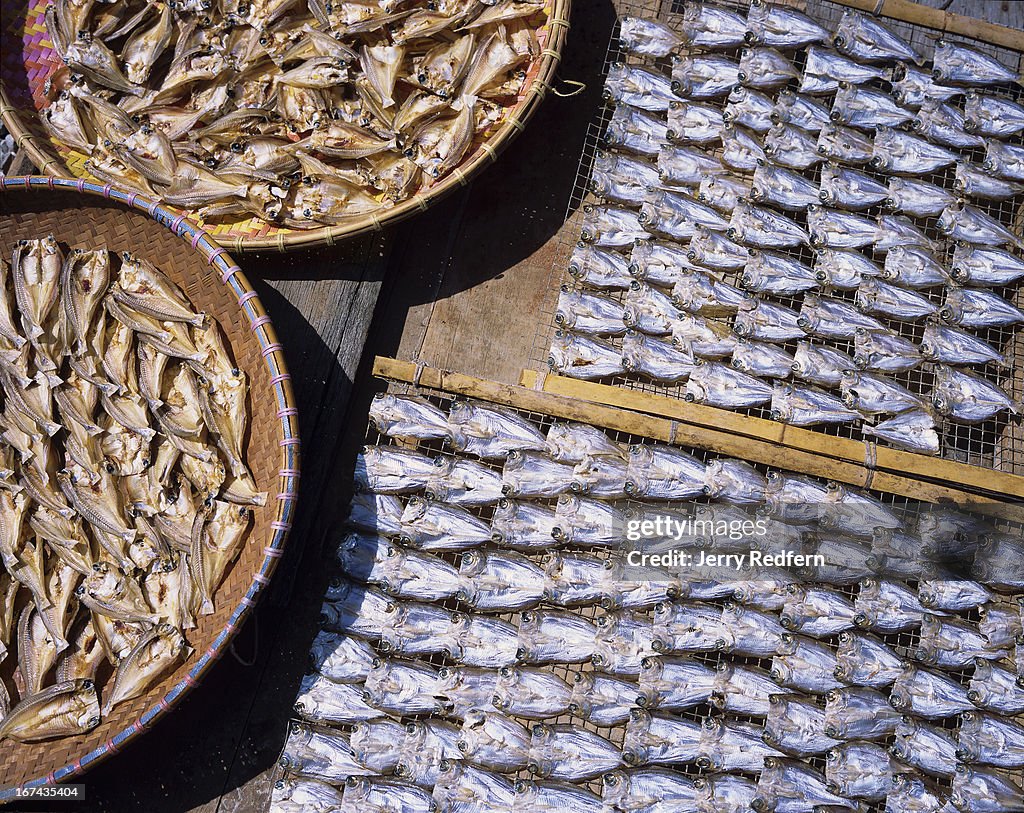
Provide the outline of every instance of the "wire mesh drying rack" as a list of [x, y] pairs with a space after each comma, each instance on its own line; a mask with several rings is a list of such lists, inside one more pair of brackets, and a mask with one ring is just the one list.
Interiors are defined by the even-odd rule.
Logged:
[[[388, 392], [401, 395], [414, 395], [426, 400], [446, 413], [453, 402], [465, 397], [436, 387], [393, 380], [388, 385]], [[418, 441], [394, 439], [378, 432], [371, 424], [366, 429], [365, 440], [367, 445], [399, 446], [429, 455], [456, 456], [441, 440]], [[672, 716], [695, 722], [711, 717], [729, 722], [762, 725], [765, 719], [721, 709], [709, 702], [672, 712]], [[772, 658], [759, 658], [718, 651], [689, 653], [688, 657], [713, 669], [723, 664], [770, 669]], [[600, 735], [619, 748], [624, 744], [625, 725], [599, 726], [572, 712], [544, 721], [550, 724], [570, 723]], [[902, 658], [913, 658], [920, 638], [918, 629], [876, 636]], [[881, 502], [913, 519], [928, 504], [892, 495], [873, 493]], [[501, 406], [538, 427], [542, 433], [560, 419], [542, 411], [513, 407], [506, 404]], [[540, 666], [534, 667], [553, 674], [570, 683], [577, 672], [599, 671], [591, 663]], [[621, 444], [652, 443], [652, 439], [624, 431], [603, 429], [609, 438]], [[691, 777], [715, 773], [692, 762], [661, 767]], [[610, 555], [607, 550], [566, 545], [559, 548], [563, 553], [587, 553], [604, 557]], [[605, 610], [595, 604], [570, 611], [592, 620], [604, 614]], [[805, 765], [824, 771], [825, 755], [802, 758]], [[463, 553], [434, 553], [458, 569]], [[970, 678], [970, 670], [943, 672], [966, 686]], [[450, 611], [464, 611], [468, 608], [455, 599], [436, 603]], [[485, 521], [490, 519], [494, 506], [466, 509]], [[953, 734], [958, 726], [957, 718], [951, 717], [935, 723]], [[436, 667], [451, 665], [444, 656], [436, 655], [421, 659]], [[640, 501], [628, 499], [613, 502], [621, 510], [642, 505]], [[695, 501], [658, 503], [658, 509], [673, 510]], [[488, 616], [512, 622], [518, 613], [487, 612]], [[600, 780], [575, 783], [600, 795]], [[834, 652], [838, 647], [838, 635], [818, 640]], [[836, 587], [852, 601], [856, 596], [859, 586]], [[500, 474], [502, 462], [473, 459]], [[525, 555], [539, 565], [546, 551], [525, 551]], [[508, 776], [508, 779], [536, 779], [524, 770]], [[514, 720], [528, 729], [534, 724], [533, 720], [512, 716]], [[881, 813], [884, 803], [864, 807], [870, 813]], [[688, 448], [694, 455], [703, 460], [716, 456]], [[935, 785], [948, 793], [950, 781], [939, 779]], [[976, 613], [969, 612], [962, 615], [967, 622], [977, 622]], [[651, 617], [653, 611], [634, 611], [639, 617]], [[337, 726], [343, 732], [351, 731], [351, 726]], [[538, 609], [555, 608], [543, 602]], [[531, 502], [550, 503], [554, 501], [531, 499]], [[710, 601], [709, 604], [724, 604], [724, 601]], [[768, 467], [757, 466], [763, 473]], [[277, 776], [285, 776], [279, 768]]]
[[[1005, 410], [994, 418], [976, 425], [942, 419], [938, 427], [941, 458], [1011, 473], [1024, 474], [1024, 424]], [[588, 129], [574, 185], [548, 285], [582, 291], [587, 289], [567, 272], [568, 259], [583, 227], [584, 207], [604, 201], [590, 190], [589, 182], [595, 158], [604, 148], [602, 139], [615, 107], [609, 102], [598, 111]], [[990, 364], [971, 370], [998, 384], [1019, 403], [1024, 393], [1024, 332], [1019, 327], [986, 329], [976, 334], [1006, 355], [1008, 368], [1001, 370]], [[620, 16], [637, 16], [658, 20], [678, 28], [685, 3], [680, 0], [624, 0], [616, 4]], [[544, 305], [532, 346], [530, 364], [533, 369], [546, 370], [549, 348], [557, 326], [554, 319], [557, 297], [549, 297]], [[1024, 208], [1019, 197], [998, 203], [974, 200], [970, 201], [1019, 235], [1024, 234]], [[940, 32], [886, 17], [883, 22], [929, 58]], [[681, 399], [685, 390], [685, 384], [665, 384], [627, 373], [606, 381], [616, 386]], [[928, 363], [891, 377], [915, 394], [929, 394], [932, 388], [935, 364]], [[809, 0], [804, 11], [828, 30], [833, 30], [847, 6], [831, 0]], [[946, 33], [944, 38], [966, 43], [1013, 67], [1019, 67], [1022, 55], [1016, 51], [974, 39]], [[652, 66], [651, 60], [624, 53], [619, 42], [619, 23], [615, 24], [607, 52], [603, 73], [604, 77], [615, 62]], [[939, 258], [949, 260], [953, 247], [936, 228], [936, 218], [914, 219], [926, 236], [947, 246]], [[879, 319], [905, 338], [918, 343], [923, 327], [922, 323]], [[824, 434], [868, 441], [857, 422], [818, 428]], [[952, 191], [953, 167], [919, 178]], [[1019, 307], [1024, 303], [1024, 290], [1019, 284], [994, 291]], [[717, 4], [745, 13], [750, 0], [726, 0]], [[799, 309], [800, 297], [771, 297], [770, 301]], [[813, 254], [804, 246], [798, 251], [784, 252], [808, 264]], [[770, 410], [766, 406], [737, 411], [766, 419]], [[853, 304], [854, 291], [832, 291], [829, 295]], [[941, 305], [943, 287], [920, 292]], [[738, 272], [723, 272], [718, 275], [726, 282], [738, 286]], [[852, 342], [828, 341], [829, 345], [852, 354]], [[984, 151], [966, 150], [963, 155], [978, 163]], [[1020, 101], [1024, 89], [1018, 88], [1007, 94]], [[623, 299], [625, 292], [605, 291], [613, 299]], [[884, 181], [886, 177], [861, 167], [857, 168]], [[806, 177], [817, 179], [820, 170], [815, 166]], [[882, 210], [875, 207], [861, 213], [870, 216]], [[660, 60], [652, 63], [668, 71], [667, 62]], [[604, 339], [617, 346], [621, 339]], [[1022, 143], [1019, 135], [1010, 143]], [[785, 347], [792, 353], [794, 342]]]

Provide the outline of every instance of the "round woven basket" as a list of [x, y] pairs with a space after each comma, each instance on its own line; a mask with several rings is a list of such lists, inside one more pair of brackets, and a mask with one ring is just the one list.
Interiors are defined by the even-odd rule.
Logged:
[[[239, 268], [208, 234], [159, 204], [130, 192], [85, 182], [35, 176], [0, 179], [0, 251], [9, 258], [16, 240], [50, 234], [66, 246], [88, 248], [104, 246], [111, 252], [129, 251], [154, 263], [184, 290], [196, 307], [220, 322], [237, 364], [248, 375], [250, 390], [247, 460], [259, 490], [269, 493], [266, 507], [254, 508], [255, 522], [244, 547], [216, 594], [216, 612], [196, 618], [198, 626], [187, 637], [196, 651], [180, 668], [139, 698], [120, 704], [89, 734], [33, 744], [0, 742], [0, 803], [15, 797], [17, 787], [50, 784], [67, 779], [119, 750], [146, 731], [196, 685], [221, 654], [267, 584], [281, 554], [292, 521], [299, 474], [298, 428], [290, 380], [274, 329], [257, 296]], [[10, 657], [0, 669], [13, 669]]]
[[[551, 0], [546, 8], [547, 20], [537, 33], [542, 50], [528, 70], [518, 101], [492, 129], [471, 146], [462, 162], [438, 183], [391, 208], [352, 219], [343, 225], [304, 230], [279, 228], [257, 218], [210, 223], [198, 222], [218, 242], [236, 252], [276, 249], [280, 251], [323, 244], [331, 245], [342, 239], [377, 230], [416, 214], [457, 188], [467, 185], [471, 178], [494, 161], [515, 136], [521, 132], [551, 87], [569, 24], [571, 0]], [[47, 134], [39, 120], [39, 113], [47, 103], [43, 89], [47, 79], [62, 63], [49, 38], [43, 16], [49, 0], [6, 0], [0, 6], [0, 115], [19, 147], [25, 149], [41, 172], [58, 177], [93, 179], [84, 167], [85, 156], [58, 143]]]

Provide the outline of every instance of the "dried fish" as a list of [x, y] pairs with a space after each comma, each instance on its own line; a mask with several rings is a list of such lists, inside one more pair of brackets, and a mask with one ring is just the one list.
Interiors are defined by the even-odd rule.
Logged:
[[740, 84], [740, 65], [731, 59], [715, 55], [700, 55], [691, 57], [678, 57], [673, 61], [671, 90], [679, 96], [692, 99], [710, 99], [726, 95], [735, 87]]
[[964, 422], [979, 422], [989, 419], [1006, 408], [1017, 414], [1018, 406], [999, 386], [978, 375], [944, 365], [938, 365], [936, 372], [935, 387], [932, 394], [932, 403], [940, 413]]
[[923, 139], [909, 133], [889, 127], [881, 126], [876, 130], [870, 162], [873, 168], [894, 174], [921, 175], [929, 174], [957, 162], [958, 156], [947, 148], [931, 144]]
[[901, 37], [888, 29], [875, 17], [851, 10], [845, 10], [836, 29], [833, 43], [840, 52], [860, 61], [873, 62], [898, 60], [920, 64], [922, 60], [919, 54]]
[[936, 81], [948, 84], [977, 86], [994, 85], [1018, 81], [1018, 75], [997, 60], [974, 48], [942, 38], [936, 42], [933, 60], [933, 70]]
[[620, 41], [624, 50], [635, 55], [658, 57], [665, 57], [683, 42], [683, 38], [667, 26], [642, 18], [627, 16], [622, 19], [620, 27]]
[[826, 42], [829, 38], [828, 32], [808, 16], [797, 10], [761, 0], [752, 0], [747, 18], [748, 41], [769, 46], [783, 48], [798, 48], [817, 42]]
[[967, 92], [964, 104], [964, 126], [967, 131], [986, 136], [1005, 137], [1015, 134], [1024, 128], [1024, 108], [1018, 103], [1004, 96], [979, 93], [973, 90]]

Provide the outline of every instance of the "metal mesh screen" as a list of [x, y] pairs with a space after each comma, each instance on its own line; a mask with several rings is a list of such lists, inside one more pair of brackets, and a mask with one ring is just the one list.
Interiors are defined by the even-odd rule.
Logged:
[[[461, 457], [461, 453], [451, 451], [442, 440], [422, 440], [396, 439], [380, 433], [370, 424], [365, 435], [367, 445], [396, 445], [430, 455]], [[710, 717], [730, 722], [764, 725], [764, 718], [723, 710], [708, 702], [671, 713], [672, 717], [698, 722]], [[722, 664], [756, 667], [768, 671], [772, 665], [772, 657], [760, 658], [719, 651], [686, 653], [686, 657], [714, 668]], [[555, 718], [545, 719], [545, 723], [570, 723], [600, 735], [617, 747], [623, 748], [625, 725], [598, 726], [579, 714], [567, 713]], [[877, 638], [902, 659], [916, 659], [920, 633], [917, 627], [889, 634], [876, 634]], [[457, 398], [446, 391], [392, 382], [387, 391], [400, 395], [414, 395], [425, 399], [446, 414]], [[875, 492], [871, 496], [906, 515], [909, 526], [928, 505], [903, 498]], [[559, 664], [533, 667], [554, 674], [571, 685], [574, 674], [601, 670], [588, 662], [581, 664]], [[531, 423], [544, 434], [558, 419], [541, 412], [504, 408]], [[715, 773], [691, 762], [661, 767], [692, 777]], [[604, 430], [609, 438], [624, 445], [655, 442], [650, 439], [620, 431]], [[567, 554], [584, 553], [605, 557], [610, 555], [611, 549], [564, 545], [558, 549]], [[603, 616], [607, 611], [596, 603], [568, 610], [590, 620]], [[944, 669], [942, 673], [967, 686], [972, 670]], [[960, 724], [957, 715], [930, 722], [955, 734]], [[464, 554], [460, 552], [433, 552], [458, 570]], [[826, 765], [824, 754], [802, 758], [804, 763], [823, 773]], [[654, 507], [650, 502], [626, 499], [613, 501], [617, 508]], [[852, 601], [856, 599], [861, 585], [855, 584], [834, 588]], [[435, 655], [417, 659], [438, 667], [452, 664], [447, 656]], [[519, 614], [488, 611], [473, 611], [513, 623]], [[494, 505], [467, 509], [485, 521], [492, 517]], [[436, 604], [452, 611], [466, 611], [466, 607], [459, 600], [451, 599]], [[657, 508], [671, 511], [695, 502], [689, 500], [684, 502], [657, 502]], [[834, 652], [838, 647], [839, 635], [815, 638]], [[544, 551], [520, 551], [536, 564], [543, 566]], [[504, 466], [500, 461], [473, 458], [499, 474]], [[804, 699], [823, 709], [825, 702], [823, 695], [804, 694]], [[976, 609], [960, 613], [960, 618], [976, 625], [979, 617]], [[600, 795], [601, 780], [576, 783]], [[509, 779], [535, 780], [527, 770], [507, 775]], [[949, 792], [950, 780], [932, 777], [940, 791]], [[689, 453], [706, 462], [715, 455], [687, 448]], [[1001, 530], [1021, 535], [1022, 527], [1003, 524]], [[654, 610], [633, 610], [638, 617], [653, 619]], [[871, 813], [880, 813], [886, 808], [884, 803], [864, 807]], [[529, 730], [535, 724], [531, 719], [512, 717]], [[564, 609], [543, 600], [535, 609]], [[555, 500], [530, 498], [530, 502], [553, 506]], [[724, 606], [729, 599], [711, 599], [705, 603]], [[891, 736], [877, 742], [889, 746], [895, 739]], [[906, 582], [910, 590], [916, 590], [917, 582]], [[349, 731], [352, 726], [338, 726], [338, 730]], [[765, 474], [768, 467], [757, 466]], [[696, 502], [710, 502], [704, 498], [698, 498]], [[756, 778], [757, 774], [747, 774], [748, 778]], [[627, 681], [636, 679], [619, 676]]]
[[[992, 419], [974, 425], [940, 417], [937, 428], [942, 458], [1003, 471], [1024, 473], [1024, 428], [1017, 417], [1004, 410]], [[571, 290], [587, 290], [567, 272], [567, 261], [582, 229], [585, 205], [600, 205], [604, 200], [590, 191], [589, 182], [595, 157], [604, 147], [601, 140], [615, 108], [609, 102], [599, 110], [590, 124], [567, 214], [567, 222], [550, 277], [551, 286], [567, 285]], [[1005, 355], [1006, 369], [991, 364], [971, 369], [999, 386], [1018, 403], [1024, 394], [1024, 334], [1018, 325], [970, 331]], [[666, 0], [627, 1], [617, 4], [621, 16], [630, 15], [658, 20], [678, 28], [683, 3]], [[1024, 212], [1019, 195], [1008, 201], [996, 202], [971, 199], [971, 203], [1019, 235], [1024, 234]], [[629, 372], [606, 381], [617, 386], [682, 399], [686, 385], [660, 383]], [[550, 312], [541, 314], [530, 360], [535, 369], [545, 369], [555, 326], [553, 298]], [[883, 23], [906, 39], [927, 58], [931, 57], [938, 32], [884, 18]], [[890, 376], [914, 394], [928, 396], [933, 387], [936, 365], [927, 362], [912, 370]], [[937, 229], [935, 217], [912, 219], [928, 238], [940, 245], [936, 255], [948, 270], [954, 246]], [[846, 7], [828, 0], [810, 0], [805, 12], [832, 31]], [[605, 75], [615, 62], [667, 66], [624, 53], [619, 43], [617, 24], [610, 42], [605, 63]], [[1020, 54], [987, 43], [951, 36], [985, 52], [1009, 66], [1019, 66]], [[924, 325], [921, 320], [912, 322], [879, 317], [881, 322], [901, 336], [918, 344]], [[821, 432], [858, 440], [868, 439], [861, 431], [862, 421], [819, 428]], [[954, 166], [918, 178], [953, 192]], [[1024, 306], [1024, 295], [1019, 284], [993, 291], [1019, 307]], [[760, 296], [798, 310], [802, 297]], [[852, 342], [811, 339], [812, 343], [826, 344], [852, 354]], [[781, 251], [808, 264], [813, 256], [809, 248]], [[963, 157], [977, 164], [984, 160], [984, 149], [961, 150]], [[942, 304], [943, 287], [919, 291], [933, 302]], [[740, 272], [715, 272], [724, 281], [738, 287]], [[855, 291], [835, 291], [829, 295], [853, 304]], [[740, 411], [760, 418], [770, 416], [766, 406]], [[748, 2], [730, 0], [719, 4], [745, 12]], [[1019, 101], [1024, 94], [1020, 87], [999, 92]], [[802, 174], [817, 183], [821, 163]], [[858, 169], [883, 182], [889, 177], [862, 166]], [[624, 300], [625, 292], [606, 292], [612, 299]], [[803, 213], [786, 212], [803, 225]], [[870, 216], [882, 210], [875, 207], [860, 213]], [[1023, 142], [1019, 135], [1007, 140], [1015, 145]], [[615, 346], [621, 345], [621, 339], [605, 339]], [[795, 341], [784, 346], [792, 354]], [[704, 102], [723, 105], [723, 99]], [[800, 53], [795, 66], [802, 69]]]

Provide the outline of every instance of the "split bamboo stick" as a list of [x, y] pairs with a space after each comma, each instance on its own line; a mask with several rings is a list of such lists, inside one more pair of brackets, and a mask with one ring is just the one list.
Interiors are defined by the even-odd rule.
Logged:
[[[864, 442], [829, 435], [776, 422], [654, 394], [548, 374], [541, 385], [545, 392], [667, 417], [697, 426], [722, 430], [746, 437], [856, 463], [863, 463], [874, 457], [874, 468], [905, 476], [928, 479], [997, 495], [1024, 498], [1024, 476], [874, 445], [870, 451]], [[524, 369], [520, 383], [530, 388], [537, 386], [537, 372]]]
[[1024, 52], [1024, 32], [976, 18], [927, 6], [910, 0], [832, 0], [840, 4], [867, 12], [944, 32], [972, 38], [982, 42]]
[[723, 431], [689, 424], [665, 417], [636, 412], [550, 392], [494, 382], [459, 373], [418, 366], [411, 362], [376, 356], [373, 369], [375, 376], [523, 410], [537, 412], [561, 419], [588, 423], [605, 429], [732, 456], [784, 470], [795, 471], [916, 500], [952, 505], [963, 510], [976, 511], [1001, 518], [1024, 522], [1024, 506], [1011, 504], [996, 498], [872, 469], [866, 466]]

